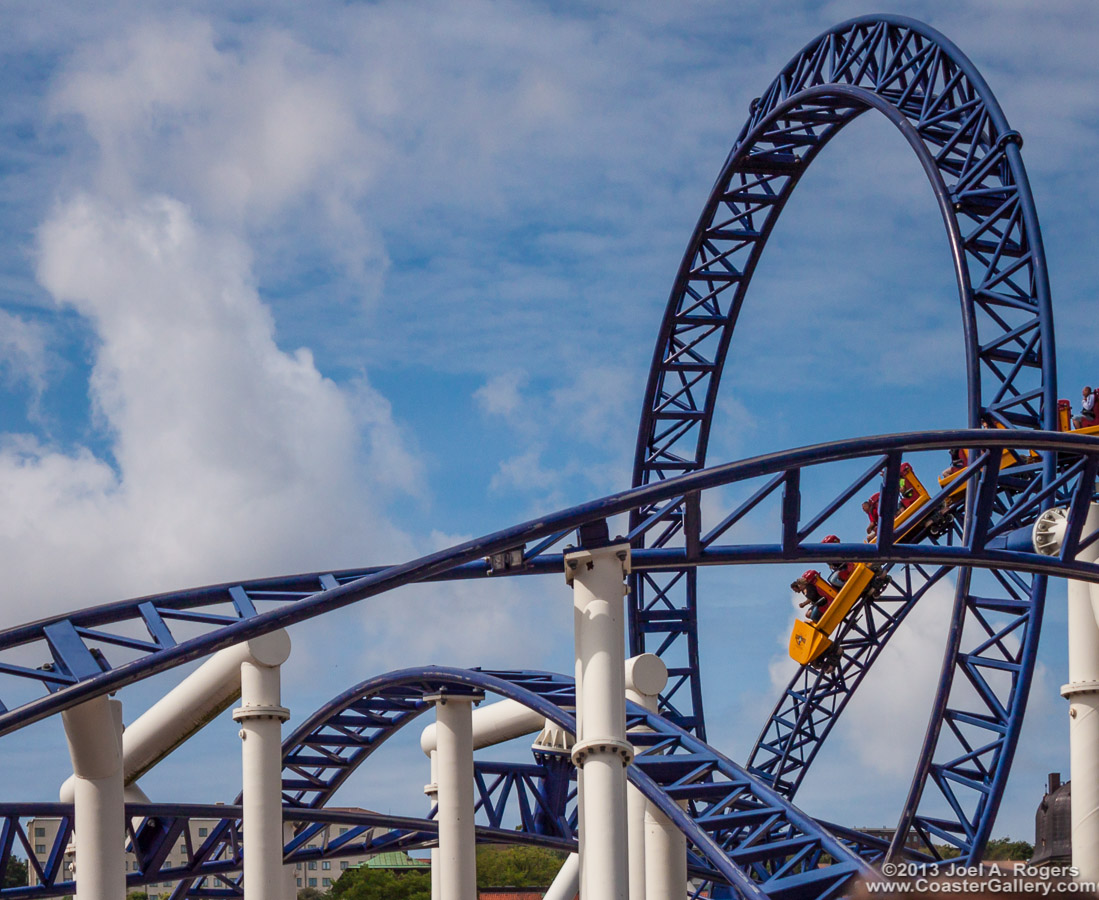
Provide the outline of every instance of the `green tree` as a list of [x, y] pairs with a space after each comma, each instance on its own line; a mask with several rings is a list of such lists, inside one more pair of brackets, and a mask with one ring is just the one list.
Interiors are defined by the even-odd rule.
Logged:
[[551, 884], [567, 854], [563, 852], [535, 846], [500, 846], [489, 845], [477, 847], [477, 882], [479, 888], [506, 887], [546, 887]]
[[331, 888], [328, 896], [342, 900], [430, 900], [431, 892], [430, 875], [425, 871], [408, 871], [395, 873], [391, 870], [373, 869], [364, 866], [345, 871]]
[[1025, 861], [1033, 857], [1034, 849], [1033, 845], [1025, 841], [1012, 841], [1010, 837], [989, 840], [983, 859], [992, 860]]
[[136, 890], [128, 892], [126, 896], [127, 900], [147, 900], [149, 894], [143, 889], [141, 890]]
[[27, 885], [28, 881], [28, 866], [25, 860], [18, 859], [13, 856], [9, 856], [6, 868], [4, 875], [2, 887], [7, 888]]
[[328, 892], [314, 887], [305, 887], [297, 891], [297, 900], [324, 900], [330, 896]]

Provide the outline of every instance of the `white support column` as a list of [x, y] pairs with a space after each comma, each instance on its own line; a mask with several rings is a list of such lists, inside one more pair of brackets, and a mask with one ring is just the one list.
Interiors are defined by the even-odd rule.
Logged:
[[474, 789], [472, 705], [484, 695], [446, 693], [426, 698], [435, 700], [436, 718], [435, 782], [437, 787], [439, 838], [437, 855], [438, 863], [438, 877], [433, 879], [433, 887], [437, 881], [440, 900], [477, 900], [476, 871], [476, 840], [474, 824]]
[[[233, 704], [240, 696], [241, 663], [288, 656], [290, 643], [287, 633], [281, 629], [218, 651], [145, 712], [125, 728], [122, 739], [124, 780], [127, 788], [175, 749]], [[73, 781], [71, 777], [61, 786], [60, 797], [62, 802], [73, 802]]]
[[[1071, 809], [1073, 864], [1078, 870], [1078, 881], [1099, 882], [1099, 626], [1093, 599], [1097, 599], [1094, 585], [1073, 579], [1068, 579], [1069, 683], [1062, 687], [1061, 693], [1070, 702], [1070, 758], [1072, 789]], [[1099, 528], [1099, 505], [1092, 504], [1082, 532], [1086, 535]], [[1093, 544], [1076, 557], [1081, 561], [1094, 562], [1099, 555], [1099, 544]]]
[[[430, 769], [430, 781], [424, 788], [424, 792], [428, 799], [429, 807], [429, 812], [437, 806], [438, 796], [437, 750], [434, 746], [428, 753]], [[431, 900], [440, 900], [440, 878], [439, 873], [440, 859], [438, 847], [434, 847], [430, 851]]]
[[[1099, 622], [1099, 593], [1093, 585], [1074, 579], [1068, 579], [1068, 683], [1062, 686], [1061, 693], [1069, 702], [1069, 730], [1072, 791], [1071, 816], [1072, 862], [1078, 870], [1077, 881], [1099, 882]], [[1033, 528], [1033, 543], [1038, 552], [1053, 555], [1060, 553], [1067, 522], [1065, 509], [1050, 509], [1040, 517]], [[1083, 528], [1085, 537], [1099, 528], [1099, 504], [1091, 504]], [[1076, 556], [1077, 561], [1094, 562], [1099, 556], [1099, 544], [1092, 544]]]
[[[296, 883], [297, 875], [294, 863], [292, 863], [283, 865], [283, 892], [282, 897], [286, 900], [296, 900], [298, 887]], [[293, 839], [295, 830], [293, 824], [284, 821], [283, 828], [283, 849]]]
[[125, 895], [124, 845], [125, 831], [122, 754], [122, 702], [99, 696], [63, 712], [62, 716], [75, 776], [73, 787], [75, 809], [74, 828], [76, 851], [77, 900], [117, 900]]
[[580, 860], [578, 854], [570, 853], [566, 858], [542, 900], [573, 900], [580, 891]]
[[572, 758], [583, 776], [582, 825], [580, 834], [581, 900], [628, 900], [628, 853], [625, 768], [632, 759], [632, 749], [625, 736], [624, 629], [624, 578], [629, 570], [629, 547], [628, 543], [576, 551], [565, 556], [566, 581], [573, 586], [577, 677], [578, 735]]
[[[630, 814], [630, 900], [683, 900], [686, 894], [686, 839], [682, 832], [658, 809], [648, 802], [638, 790], [630, 784], [627, 797]], [[667, 667], [658, 656], [647, 653], [626, 660], [626, 698], [653, 712], [658, 710], [659, 693], [666, 686], [668, 678]]]
[[645, 814], [646, 842], [645, 870], [647, 897], [651, 900], [685, 900], [687, 893], [687, 870], [686, 837], [660, 810], [649, 804]]
[[241, 662], [241, 706], [233, 711], [233, 718], [241, 724], [239, 735], [242, 740], [244, 887], [247, 900], [266, 900], [283, 895], [284, 889], [281, 760], [281, 724], [289, 718], [289, 711], [281, 705], [280, 667], [289, 654], [289, 640], [282, 645], [269, 647], [270, 654]]

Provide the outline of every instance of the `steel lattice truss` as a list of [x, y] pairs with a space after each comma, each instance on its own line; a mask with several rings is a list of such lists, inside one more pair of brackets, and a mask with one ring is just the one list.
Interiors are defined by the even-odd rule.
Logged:
[[[918, 824], [922, 832], [975, 854], [981, 846], [979, 828], [989, 828], [1006, 770], [1005, 745], [1020, 714], [1010, 705], [1031, 662], [1016, 632], [1031, 609], [1024, 573], [1055, 574], [1099, 580], [1099, 566], [1074, 561], [1076, 551], [1097, 538], [1079, 534], [1099, 466], [1099, 439], [1042, 432], [973, 430], [863, 439], [770, 455], [658, 482], [503, 531], [418, 560], [358, 577], [315, 575], [195, 590], [115, 604], [0, 633], [0, 648], [52, 654], [48, 670], [2, 663], [5, 674], [54, 688], [53, 692], [0, 715], [0, 724], [9, 730], [212, 650], [425, 578], [485, 576], [493, 555], [531, 543], [524, 563], [506, 571], [563, 571], [560, 536], [583, 524], [642, 509], [654, 510], [633, 533], [667, 526], [663, 511], [704, 495], [701, 538], [690, 546], [641, 549], [633, 553], [633, 569], [646, 572], [700, 565], [799, 560], [826, 562], [864, 561], [904, 567], [906, 586], [887, 615], [888, 597], [859, 611], [847, 624], [842, 691], [827, 679], [816, 679], [810, 691], [788, 692], [783, 702], [796, 701], [793, 713], [780, 707], [752, 767], [787, 794], [795, 787], [828, 728], [905, 611], [923, 595], [915, 574], [928, 581], [943, 577], [939, 568], [964, 564], [988, 570], [987, 579], [1015, 594], [980, 603], [976, 647], [953, 656], [966, 673], [969, 708], [950, 705], [944, 713], [957, 752], [936, 770], [937, 780], [968, 789], [948, 813]], [[883, 526], [875, 543], [820, 543], [820, 534], [870, 487], [881, 487], [883, 522], [897, 507], [902, 460], [941, 459], [950, 447], [968, 447], [971, 463], [912, 520], [916, 530], [963, 485], [968, 509], [965, 526], [941, 538], [897, 536]], [[1060, 558], [1012, 549], [1015, 536], [1027, 534], [1037, 515], [1052, 502], [1071, 509], [1069, 534]], [[394, 696], [361, 723], [381, 741], [391, 723], [416, 714], [416, 704]], [[151, 609], [159, 622], [209, 623], [205, 634], [159, 647], [148, 625]], [[862, 458], [868, 465], [850, 485], [822, 500], [805, 486], [836, 483], [833, 468]], [[308, 805], [312, 784], [306, 764], [316, 760], [303, 752], [290, 801]], [[779, 511], [755, 523], [753, 544], [723, 543], [733, 528], [769, 508]], [[96, 660], [96, 672], [82, 676], [69, 664], [75, 653]], [[332, 579], [338, 586], [309, 594], [308, 586]], [[111, 665], [120, 647], [137, 657]], [[1018, 464], [1001, 469], [1004, 451], [1015, 454]], [[721, 489], [736, 486], [747, 499], [732, 499]], [[132, 635], [140, 624], [150, 633], [139, 642]], [[1049, 466], [1058, 474], [1048, 485], [1041, 476]], [[257, 611], [264, 601], [279, 605], [268, 613]], [[342, 762], [333, 758], [333, 771], [347, 771]], [[341, 713], [351, 722], [358, 713], [351, 708]], [[55, 640], [59, 632], [72, 636], [67, 644]], [[779, 762], [764, 762], [761, 751]]]
[[[789, 197], [814, 158], [847, 123], [871, 108], [883, 113], [901, 131], [920, 160], [938, 202], [952, 250], [961, 304], [970, 426], [995, 425], [1010, 428], [1054, 428], [1056, 390], [1053, 331], [1047, 273], [1037, 216], [1019, 151], [1022, 139], [1010, 127], [988, 85], [959, 49], [932, 28], [902, 17], [874, 16], [848, 21], [819, 36], [794, 57], [756, 102], [711, 193], [680, 266], [657, 341], [637, 441], [633, 483], [645, 484], [703, 468], [720, 378], [738, 316], [762, 251]], [[1004, 699], [1008, 731], [996, 745], [994, 771], [1010, 762], [1029, 685], [1044, 595], [1043, 579], [1013, 580], [967, 597], [960, 581], [955, 626], [933, 721], [898, 831], [898, 849], [910, 830], [966, 847], [983, 845], [1003, 784], [984, 796], [989, 810], [970, 810], [955, 788], [970, 781], [937, 736], [970, 719], [969, 701], [957, 697], [955, 674], [968, 684], [977, 671], [961, 638], [1014, 604], [1016, 614], [1009, 630], [1024, 648], [1013, 690]], [[678, 570], [634, 575], [630, 626], [632, 652], [649, 650], [667, 658], [674, 675], [661, 705], [674, 720], [704, 736], [697, 630], [697, 570], [688, 566]], [[697, 511], [691, 500], [664, 512], [665, 529], [648, 532], [646, 546], [688, 546], [700, 536]], [[779, 709], [770, 730], [790, 729], [792, 743], [777, 748], [765, 732], [764, 742], [785, 761], [802, 754], [807, 718], [786, 725], [790, 713]], [[850, 670], [834, 686], [835, 703], [847, 694]], [[824, 685], [790, 689], [823, 698]], [[958, 736], [959, 741], [984, 745], [985, 736]], [[634, 521], [641, 522], [656, 510], [641, 510]], [[923, 804], [949, 814], [923, 814]], [[927, 784], [936, 785], [924, 804]]]
[[[1019, 151], [1021, 145], [980, 74], [956, 47], [929, 27], [901, 17], [865, 17], [839, 25], [806, 45], [755, 103], [709, 198], [681, 264], [657, 341], [638, 437], [633, 489], [531, 521], [401, 565], [271, 578], [139, 598], [46, 619], [0, 633], [0, 734], [232, 644], [419, 581], [562, 572], [564, 543], [583, 525], [623, 516], [632, 550], [631, 649], [661, 654], [672, 675], [661, 708], [674, 725], [652, 719], [661, 760], [639, 760], [636, 777], [691, 837], [697, 872], [708, 866], [746, 895], [787, 891], [793, 896], [829, 896], [848, 876], [814, 875], [815, 860], [854, 858], [788, 804], [848, 701], [912, 609], [937, 585], [956, 591], [943, 667], [929, 726], [892, 849], [835, 825], [828, 828], [865, 860], [898, 853], [913, 832], [927, 845], [946, 842], [974, 860], [988, 838], [1014, 753], [1035, 660], [1046, 578], [1052, 574], [1099, 581], [1099, 566], [1075, 562], [1076, 553], [1099, 538], [1081, 533], [1085, 509], [1095, 495], [1099, 439], [1053, 433], [1057, 390], [1048, 281], [1037, 218]], [[941, 210], [956, 269], [966, 358], [969, 430], [849, 440], [706, 468], [706, 451], [723, 363], [758, 259], [786, 202], [812, 160], [845, 124], [872, 108], [893, 121], [920, 160]], [[705, 746], [697, 630], [698, 566], [791, 561], [820, 563], [869, 562], [890, 570], [891, 588], [884, 596], [858, 604], [836, 634], [842, 654], [834, 671], [800, 670], [778, 701], [743, 772]], [[369, 700], [361, 693], [329, 718], [324, 710], [299, 731], [286, 754], [284, 802], [307, 819], [382, 741], [425, 709], [419, 685], [389, 683]], [[489, 829], [500, 827], [508, 810], [542, 840], [570, 841], [573, 827], [567, 770], [540, 758], [532, 764], [479, 764], [479, 807]], [[920, 515], [949, 517], [946, 531], [921, 527], [893, 534], [902, 462], [915, 463], [953, 448], [967, 448], [969, 465]], [[820, 536], [876, 488], [880, 491], [882, 527], [873, 543], [823, 543]], [[1037, 515], [1054, 504], [1070, 508], [1068, 535], [1059, 557], [1039, 557], [1024, 540]], [[190, 855], [195, 871], [231, 860], [240, 847], [228, 812], [220, 841]], [[569, 690], [553, 678], [502, 687], [559, 712]], [[789, 871], [773, 856], [760, 863], [742, 849], [788, 839]], [[0, 848], [6, 853], [26, 837], [10, 809]], [[393, 828], [394, 840], [431, 840], [410, 820]], [[859, 459], [866, 468], [853, 482], [845, 465]], [[732, 538], [755, 516], [751, 541]]]
[[[731, 761], [663, 718], [630, 704], [626, 723], [637, 754], [628, 778], [687, 834], [693, 871], [729, 884], [743, 897], [811, 898], [835, 896], [856, 873], [869, 874], [867, 864], [839, 839]], [[305, 796], [314, 804], [321, 802], [388, 737], [414, 717], [388, 713], [417, 701], [422, 711], [431, 705], [422, 698], [443, 691], [487, 690], [524, 703], [571, 733], [576, 729], [572, 715], [558, 703], [572, 705], [572, 680], [547, 673], [496, 673], [435, 667], [401, 671], [367, 681], [329, 702], [287, 741], [284, 750], [284, 797], [297, 797], [303, 773], [312, 788]], [[131, 805], [127, 815], [144, 817], [129, 826], [129, 839], [141, 869], [127, 877], [130, 886], [183, 878], [173, 898], [239, 895], [241, 835], [239, 807], [147, 807]], [[286, 862], [353, 855], [369, 850], [419, 847], [433, 841], [435, 829], [432, 821], [299, 808], [287, 803], [284, 818], [302, 825], [287, 847]], [[477, 807], [491, 823], [478, 832], [486, 841], [532, 839], [553, 846], [574, 848], [572, 827], [564, 834], [539, 832], [539, 824], [574, 821], [564, 807], [575, 795], [554, 789], [551, 769], [544, 765], [528, 766], [537, 799], [534, 805], [523, 801], [530, 794], [512, 790], [502, 797], [483, 794]], [[60, 862], [71, 833], [71, 808], [56, 803], [4, 809], [3, 864], [17, 841], [29, 850], [30, 840], [19, 818], [29, 815], [60, 815], [64, 819], [46, 866], [34, 865], [42, 885], [0, 891], [0, 897], [52, 897], [72, 890], [72, 883], [60, 881]], [[190, 818], [219, 818], [206, 840], [194, 847], [186, 825]], [[503, 805], [509, 797], [521, 817], [522, 833], [502, 827]], [[332, 836], [332, 824], [352, 825], [344, 835]], [[504, 776], [507, 766], [489, 764], [481, 774], [495, 767]], [[322, 846], [309, 847], [328, 827]], [[558, 797], [560, 808], [547, 809]], [[175, 850], [182, 840], [187, 852]], [[174, 853], [176, 864], [164, 863]]]

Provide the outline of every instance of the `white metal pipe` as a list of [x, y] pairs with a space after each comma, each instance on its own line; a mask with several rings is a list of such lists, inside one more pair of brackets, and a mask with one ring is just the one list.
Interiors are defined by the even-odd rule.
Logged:
[[[130, 785], [235, 702], [241, 694], [241, 664], [246, 661], [269, 665], [279, 665], [287, 660], [290, 650], [290, 638], [282, 629], [224, 649], [213, 655], [126, 728], [123, 734], [123, 767], [125, 784]], [[61, 802], [72, 802], [72, 778], [61, 785]]]
[[[1069, 681], [1060, 691], [1070, 702], [1070, 758], [1072, 789], [1071, 824], [1073, 865], [1078, 869], [1077, 879], [1084, 882], [1099, 882], [1099, 622], [1099, 593], [1093, 585], [1074, 579], [1068, 579]], [[1082, 533], [1089, 534], [1099, 528], [1099, 504], [1091, 504]], [[1094, 562], [1099, 556], [1099, 544], [1093, 544], [1076, 556], [1079, 561]]]
[[657, 808], [649, 804], [645, 814], [646, 849], [645, 862], [646, 893], [649, 900], [684, 900], [687, 895], [687, 863], [685, 835]]
[[[480, 749], [540, 731], [545, 725], [545, 718], [518, 701], [507, 699], [479, 707], [472, 712], [472, 736], [474, 750]], [[422, 751], [429, 755], [437, 746], [437, 728], [434, 722], [423, 728], [420, 741]]]
[[290, 714], [281, 704], [279, 666], [246, 661], [241, 664], [242, 705], [233, 712], [233, 718], [239, 722], [242, 745], [242, 812], [244, 859], [243, 870], [246, 900], [265, 900], [283, 895], [283, 834], [281, 780], [281, 726]]
[[583, 823], [580, 836], [581, 854], [581, 900], [626, 900], [628, 891], [628, 851], [625, 767], [632, 757], [632, 748], [625, 740], [625, 711], [624, 580], [629, 564], [629, 544], [621, 544], [567, 554], [565, 558], [566, 578], [573, 586], [576, 657], [579, 677], [577, 707], [580, 713], [573, 759], [583, 773]]
[[580, 862], [579, 855], [571, 852], [566, 858], [542, 900], [573, 900], [580, 891]]
[[[283, 865], [283, 900], [296, 900], [297, 896], [297, 890], [296, 881], [297, 875], [294, 863]], [[283, 849], [294, 838], [294, 826], [290, 823], [284, 821], [282, 838], [283, 842]]]
[[100, 696], [64, 711], [62, 716], [75, 776], [73, 793], [76, 858], [77, 900], [117, 900], [125, 894], [124, 844], [125, 832], [121, 739], [122, 725], [121, 702]]
[[[650, 805], [642, 793], [632, 784], [627, 784], [629, 891], [629, 900], [645, 900], [649, 894], [647, 870], [649, 831], [645, 824]], [[626, 699], [639, 704], [651, 712], [657, 712], [660, 691], [666, 686], [668, 678], [667, 667], [656, 654], [644, 653], [626, 660], [625, 667]]]
[[644, 795], [633, 784], [627, 784], [626, 800], [627, 812], [628, 860], [628, 900], [646, 900], [646, 826], [645, 819], [648, 802]]
[[437, 746], [435, 755], [437, 762], [438, 824], [439, 900], [477, 900], [476, 871], [476, 840], [474, 822], [474, 780], [472, 726], [472, 705], [475, 697], [448, 695], [436, 699]]
[[[438, 798], [438, 776], [437, 749], [433, 749], [428, 753], [430, 769], [430, 782], [423, 788], [429, 802], [429, 811], [436, 807]], [[430, 849], [430, 856], [431, 868], [430, 872], [431, 884], [431, 900], [440, 900], [440, 876], [439, 872], [440, 862], [439, 852], [437, 846]]]

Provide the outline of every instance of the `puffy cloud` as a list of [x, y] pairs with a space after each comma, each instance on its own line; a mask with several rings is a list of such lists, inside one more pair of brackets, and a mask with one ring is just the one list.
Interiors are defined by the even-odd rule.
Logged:
[[[194, 582], [310, 566], [361, 564], [364, 546], [389, 558], [409, 552], [401, 538], [385, 526], [372, 495], [385, 470], [373, 482], [363, 464], [364, 452], [373, 453], [401, 482], [410, 483], [414, 469], [386, 403], [363, 381], [353, 397], [320, 374], [308, 349], [285, 352], [277, 346], [271, 315], [255, 291], [247, 247], [230, 235], [201, 230], [180, 202], [159, 196], [121, 208], [85, 194], [60, 207], [40, 231], [39, 277], [58, 302], [88, 319], [97, 337], [89, 394], [109, 439], [109, 453], [97, 455], [85, 447], [68, 453], [25, 436], [9, 436], [0, 454], [0, 492], [19, 514], [5, 520], [5, 556], [20, 563], [8, 568], [19, 583], [9, 597], [44, 596], [42, 612], [72, 607], [72, 588], [81, 587], [80, 602], [130, 592], [172, 588]], [[60, 572], [50, 561], [67, 560]], [[360, 430], [371, 449], [363, 451]]]

